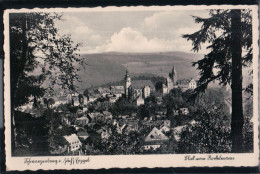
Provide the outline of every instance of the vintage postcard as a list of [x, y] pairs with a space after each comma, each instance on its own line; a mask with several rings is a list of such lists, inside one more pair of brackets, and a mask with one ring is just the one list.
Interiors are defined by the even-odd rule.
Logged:
[[117, 168], [190, 167], [259, 166], [258, 113], [258, 6], [158, 6], [78, 8], [26, 9], [11, 9], [4, 12], [5, 59], [4, 64], [4, 93], [6, 164], [7, 170], [100, 169]]

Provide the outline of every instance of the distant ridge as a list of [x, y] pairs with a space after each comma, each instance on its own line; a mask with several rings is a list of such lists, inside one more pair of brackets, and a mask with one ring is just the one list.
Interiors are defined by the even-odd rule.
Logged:
[[149, 74], [149, 76], [159, 76], [166, 77], [174, 64], [175, 65], [179, 78], [193, 78], [198, 76], [198, 72], [195, 67], [192, 67], [192, 62], [196, 61], [204, 57], [202, 54], [190, 53], [175, 51], [173, 52], [166, 52], [144, 53], [107, 52], [103, 53], [83, 54], [81, 56], [87, 64], [86, 68], [81, 70], [79, 73], [82, 82], [78, 84], [80, 92], [92, 86], [97, 86], [105, 84], [117, 82], [121, 81], [124, 77], [126, 69], [128, 69], [131, 75], [136, 76], [144, 74]]
[[94, 53], [86, 53], [82, 54], [82, 56], [87, 55], [159, 55], [172, 56], [186, 58], [191, 57], [191, 59], [199, 59], [203, 57], [203, 54], [195, 53], [191, 53], [178, 51], [174, 51], [170, 52], [170, 51], [168, 52], [149, 52], [141, 53], [125, 52], [110, 52]]

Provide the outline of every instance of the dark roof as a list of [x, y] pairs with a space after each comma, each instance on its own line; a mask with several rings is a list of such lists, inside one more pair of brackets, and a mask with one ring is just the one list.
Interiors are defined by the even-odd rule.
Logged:
[[131, 83], [132, 88], [135, 89], [141, 89], [145, 87], [145, 86], [149, 86], [153, 91], [155, 88], [153, 84], [150, 80], [133, 80]]
[[88, 136], [90, 135], [86, 132], [85, 132], [81, 131], [83, 132], [78, 132], [77, 135], [80, 136]]

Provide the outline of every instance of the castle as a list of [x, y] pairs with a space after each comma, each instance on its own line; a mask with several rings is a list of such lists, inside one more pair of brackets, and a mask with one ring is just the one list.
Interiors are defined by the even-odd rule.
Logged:
[[169, 93], [173, 88], [177, 88], [177, 73], [174, 66], [173, 67], [170, 73], [169, 72], [169, 76], [166, 79], [165, 83], [162, 84], [162, 93], [165, 94]]
[[184, 91], [186, 91], [188, 89], [195, 89], [197, 87], [197, 83], [194, 79], [188, 80], [178, 80], [177, 82], [177, 72], [174, 66], [173, 67], [170, 73], [169, 72], [169, 76], [166, 79], [165, 83], [162, 84], [162, 92], [163, 94], [167, 94], [174, 88], [180, 88]]

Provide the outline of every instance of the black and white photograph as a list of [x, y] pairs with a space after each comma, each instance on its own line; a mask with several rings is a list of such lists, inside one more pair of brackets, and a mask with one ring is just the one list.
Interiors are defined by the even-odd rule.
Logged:
[[[257, 6], [216, 6], [168, 7], [120, 7], [64, 9], [26, 9], [5, 11], [5, 62], [4, 66], [5, 104], [5, 127], [7, 162], [7, 170], [53, 169], [129, 167], [213, 166], [247, 166], [258, 165], [258, 82], [258, 31]], [[103, 158], [108, 162], [97, 164]]]

